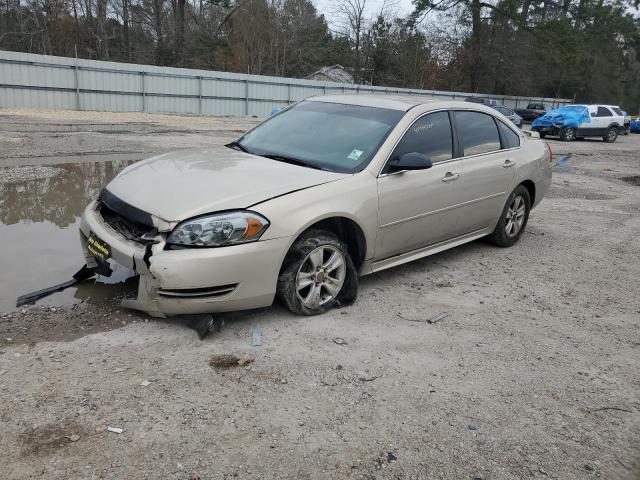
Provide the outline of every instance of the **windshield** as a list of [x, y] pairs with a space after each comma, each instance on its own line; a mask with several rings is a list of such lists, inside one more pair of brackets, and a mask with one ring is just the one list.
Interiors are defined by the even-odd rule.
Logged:
[[344, 173], [353, 173], [361, 170], [366, 166], [393, 128], [404, 115], [403, 111], [369, 107], [312, 101], [303, 101], [274, 116], [243, 136], [235, 145], [250, 153], [292, 163]]

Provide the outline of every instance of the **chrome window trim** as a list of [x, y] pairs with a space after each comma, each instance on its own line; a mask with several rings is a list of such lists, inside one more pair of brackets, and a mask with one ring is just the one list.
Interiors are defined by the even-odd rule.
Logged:
[[455, 161], [464, 160], [497, 153], [518, 150], [522, 149], [522, 140], [524, 136], [522, 132], [513, 128], [490, 113], [471, 108], [456, 107], [455, 109], [451, 109], [443, 108], [429, 111], [422, 114], [417, 117], [411, 123], [401, 134], [391, 150], [378, 173], [377, 178], [381, 178], [402, 173], [410, 173], [406, 170], [402, 170], [394, 172], [382, 173], [395, 149], [407, 132], [416, 121], [429, 114], [445, 111], [455, 113], [455, 111], [471, 111], [485, 114], [491, 116], [496, 121], [500, 122], [517, 134], [521, 141], [518, 147], [514, 147], [506, 149], [499, 149], [472, 155], [457, 157], [432, 163], [434, 165], [438, 165]]

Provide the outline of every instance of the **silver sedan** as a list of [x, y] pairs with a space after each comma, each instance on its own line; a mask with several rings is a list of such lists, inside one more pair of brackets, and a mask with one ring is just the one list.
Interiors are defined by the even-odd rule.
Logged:
[[536, 133], [520, 131], [495, 109], [477, 104], [396, 96], [360, 95], [314, 97], [288, 107], [226, 146], [164, 154], [129, 166], [104, 188], [99, 198], [86, 208], [81, 223], [81, 234], [88, 266], [110, 268], [116, 263], [135, 271], [140, 277], [137, 298], [127, 300], [124, 305], [158, 316], [229, 311], [269, 306], [277, 295], [292, 312], [305, 315], [317, 315], [336, 305], [352, 303], [356, 297], [359, 277], [420, 258], [484, 237], [501, 248], [515, 245], [526, 226], [530, 211], [542, 200], [551, 183], [551, 151]]

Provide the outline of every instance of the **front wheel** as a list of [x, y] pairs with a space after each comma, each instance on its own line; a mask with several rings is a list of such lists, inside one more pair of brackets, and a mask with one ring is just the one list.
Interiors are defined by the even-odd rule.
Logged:
[[503, 210], [500, 218], [493, 232], [488, 236], [488, 240], [493, 244], [500, 247], [509, 247], [515, 244], [526, 227], [531, 206], [529, 192], [523, 185], [519, 185], [510, 195]]
[[608, 143], [613, 143], [617, 139], [618, 133], [618, 129], [615, 127], [611, 127], [607, 130], [607, 134], [603, 139], [604, 141]]
[[302, 235], [292, 246], [285, 259], [283, 267], [278, 280], [278, 294], [290, 311], [300, 315], [317, 315], [323, 313], [337, 305], [351, 303], [356, 299], [358, 283], [357, 272], [346, 246], [334, 233], [322, 230], [310, 230]]
[[563, 127], [560, 131], [560, 139], [563, 141], [571, 141], [575, 140], [576, 133], [576, 129], [569, 127]]

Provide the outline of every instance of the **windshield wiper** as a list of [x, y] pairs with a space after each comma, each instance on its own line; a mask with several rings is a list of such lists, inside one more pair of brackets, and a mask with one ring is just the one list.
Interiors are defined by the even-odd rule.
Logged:
[[321, 170], [330, 170], [319, 166], [312, 164], [306, 162], [295, 158], [281, 155], [271, 154], [264, 154], [263, 157], [278, 161], [305, 167]]
[[238, 141], [234, 141], [226, 145], [229, 149], [230, 148], [247, 153], [253, 153], [250, 151], [240, 143]]

